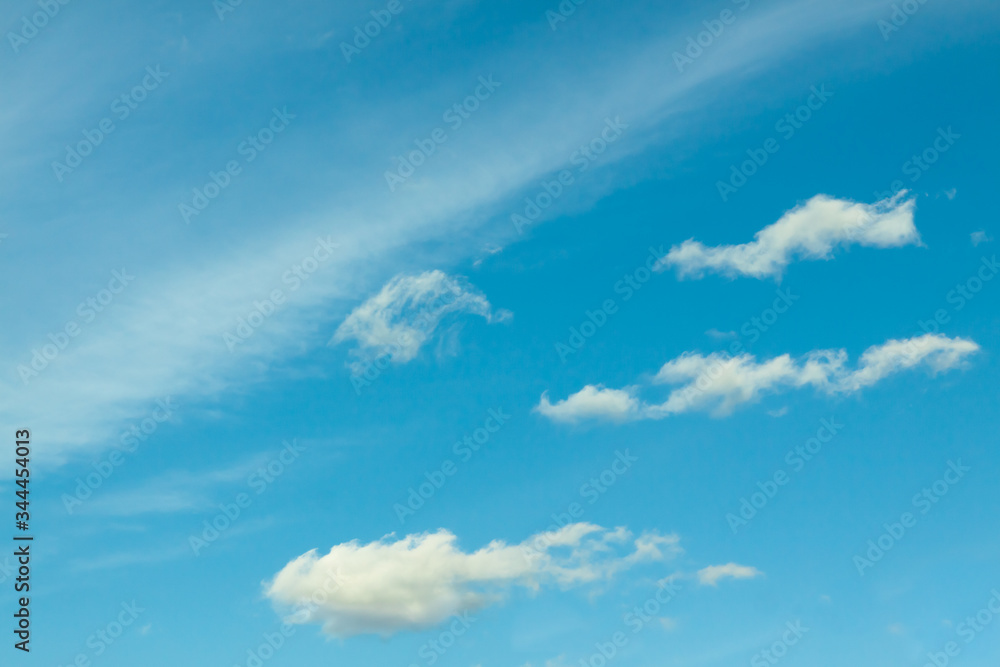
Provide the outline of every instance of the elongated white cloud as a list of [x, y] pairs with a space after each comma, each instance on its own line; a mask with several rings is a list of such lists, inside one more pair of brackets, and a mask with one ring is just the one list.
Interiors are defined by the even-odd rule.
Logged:
[[336, 545], [324, 557], [311, 550], [287, 564], [265, 587], [265, 594], [277, 607], [290, 611], [290, 623], [319, 623], [327, 634], [344, 637], [361, 634], [389, 635], [404, 630], [416, 630], [436, 625], [452, 616], [472, 613], [502, 600], [507, 592], [515, 586], [536, 590], [544, 585], [566, 588], [609, 580], [617, 573], [640, 563], [663, 561], [679, 551], [677, 536], [649, 532], [635, 538], [624, 528], [609, 530], [590, 523], [577, 523], [533, 536], [518, 546], [496, 540], [474, 552], [465, 552], [458, 546], [456, 536], [445, 529], [395, 540], [391, 536], [364, 545], [356, 541]]
[[883, 378], [900, 370], [910, 369], [920, 365], [925, 365], [935, 374], [959, 367], [966, 357], [980, 350], [979, 345], [969, 339], [951, 338], [938, 334], [927, 334], [920, 337], [904, 340], [891, 340], [880, 346], [874, 346], [865, 351], [861, 357], [858, 370], [841, 379], [837, 386], [838, 391], [850, 392], [875, 384]]
[[872, 204], [859, 203], [820, 195], [814, 196], [805, 203], [786, 212], [779, 220], [756, 233], [752, 242], [738, 245], [706, 246], [692, 238], [673, 248], [658, 264], [658, 269], [674, 268], [680, 277], [701, 278], [705, 273], [714, 272], [729, 276], [772, 277], [779, 278], [788, 264], [795, 260], [830, 259], [836, 248], [853, 244], [882, 248], [897, 247], [921, 243], [913, 218], [914, 199], [906, 199], [906, 190], [896, 195]]
[[573, 422], [585, 419], [606, 419], [618, 421], [641, 419], [656, 419], [691, 411], [708, 411], [717, 416], [727, 415], [740, 405], [756, 401], [763, 395], [811, 386], [828, 394], [856, 392], [898, 372], [922, 366], [935, 374], [960, 367], [966, 359], [981, 348], [969, 339], [951, 338], [938, 334], [927, 334], [909, 339], [894, 340], [866, 349], [853, 370], [847, 367], [848, 356], [845, 350], [816, 350], [796, 360], [787, 354], [760, 362], [749, 353], [734, 357], [724, 353], [686, 353], [664, 364], [652, 380], [653, 384], [679, 385], [660, 404], [647, 404], [636, 397], [634, 387], [622, 390], [589, 385], [567, 398], [553, 405], [544, 393], [536, 410], [553, 420]]
[[720, 580], [729, 578], [734, 579], [745, 579], [754, 578], [763, 574], [761, 571], [754, 567], [741, 565], [732, 562], [724, 565], [718, 565], [705, 567], [697, 572], [697, 576], [699, 583], [703, 585], [717, 586]]
[[360, 345], [356, 353], [364, 362], [389, 354], [393, 363], [404, 363], [413, 359], [424, 344], [433, 337], [438, 326], [447, 315], [455, 313], [467, 313], [483, 317], [489, 322], [504, 321], [512, 315], [506, 310], [495, 311], [485, 296], [462, 279], [450, 276], [439, 270], [434, 270], [415, 275], [398, 275], [391, 280], [376, 294], [352, 311], [336, 331], [330, 343], [334, 344], [354, 340]]

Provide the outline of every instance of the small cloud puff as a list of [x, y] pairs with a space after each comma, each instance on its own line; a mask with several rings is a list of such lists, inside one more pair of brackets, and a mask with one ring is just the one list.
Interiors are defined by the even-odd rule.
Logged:
[[700, 585], [717, 586], [720, 581], [726, 579], [749, 579], [764, 575], [761, 571], [754, 567], [741, 565], [732, 562], [724, 565], [718, 565], [705, 567], [697, 572], [697, 577]]
[[984, 243], [990, 242], [994, 239], [992, 237], [988, 236], [985, 230], [978, 230], [970, 234], [970, 238], [971, 242], [974, 247]]

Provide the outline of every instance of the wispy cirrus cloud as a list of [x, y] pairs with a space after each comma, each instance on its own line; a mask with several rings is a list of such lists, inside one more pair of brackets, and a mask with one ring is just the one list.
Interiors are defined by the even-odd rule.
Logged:
[[830, 259], [837, 248], [854, 244], [879, 248], [886, 248], [920, 244], [920, 237], [914, 223], [915, 200], [906, 198], [906, 191], [902, 191], [891, 198], [868, 204], [818, 195], [788, 211], [776, 222], [758, 231], [752, 242], [736, 245], [707, 246], [692, 238], [672, 248], [657, 266], [658, 270], [675, 269], [681, 278], [701, 278], [707, 273], [717, 273], [732, 277], [779, 278], [790, 263], [797, 260]]
[[848, 355], [845, 350], [817, 350], [795, 360], [788, 354], [761, 361], [748, 354], [733, 356], [723, 353], [702, 354], [689, 351], [664, 364], [650, 382], [655, 385], [677, 385], [662, 403], [646, 403], [637, 398], [638, 388], [612, 389], [597, 385], [589, 385], [565, 399], [552, 404], [544, 393], [534, 410], [554, 421], [573, 423], [588, 419], [619, 421], [662, 418], [691, 411], [707, 411], [718, 417], [728, 415], [739, 406], [756, 401], [763, 395], [780, 393], [809, 386], [829, 394], [849, 394], [871, 386], [892, 375], [906, 370], [923, 367], [935, 374], [961, 367], [967, 358], [980, 350], [979, 345], [969, 339], [951, 338], [938, 334], [925, 335], [901, 340], [892, 340], [866, 349], [853, 369], [847, 366]]
[[256, 471], [262, 471], [269, 460], [264, 453], [225, 468], [204, 471], [172, 470], [146, 480], [139, 486], [102, 493], [95, 491], [96, 498], [83, 501], [80, 512], [99, 515], [129, 517], [147, 514], [193, 513], [215, 508], [216, 495], [219, 488], [243, 482]]
[[438, 327], [447, 316], [462, 313], [480, 316], [490, 323], [500, 322], [510, 319], [511, 313], [503, 309], [495, 310], [485, 296], [462, 278], [450, 276], [439, 270], [433, 270], [414, 275], [398, 275], [385, 284], [380, 291], [353, 310], [335, 332], [330, 344], [354, 341], [359, 345], [354, 354], [361, 359], [352, 366], [357, 367], [384, 355], [390, 355], [392, 363], [406, 363], [415, 357], [422, 346], [433, 338]]

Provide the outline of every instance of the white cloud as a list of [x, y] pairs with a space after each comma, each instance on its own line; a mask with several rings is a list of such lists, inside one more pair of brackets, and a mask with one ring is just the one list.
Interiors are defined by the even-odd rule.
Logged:
[[642, 414], [641, 402], [633, 396], [631, 389], [609, 389], [601, 385], [587, 385], [583, 389], [566, 399], [555, 404], [550, 403], [547, 392], [543, 393], [540, 402], [534, 410], [554, 421], [573, 422], [590, 418], [600, 418], [615, 421], [624, 421], [640, 418]]
[[720, 580], [729, 578], [734, 579], [750, 579], [764, 574], [755, 567], [741, 565], [734, 563], [729, 563], [724, 565], [717, 565], [705, 567], [697, 572], [698, 582], [703, 585], [716, 586]]
[[858, 370], [848, 374], [839, 380], [836, 389], [840, 391], [849, 392], [873, 385], [885, 377], [901, 370], [910, 369], [922, 364], [928, 366], [931, 371], [936, 374], [961, 366], [966, 357], [979, 351], [979, 345], [969, 339], [951, 338], [938, 334], [926, 334], [920, 337], [903, 340], [891, 340], [880, 346], [874, 346], [865, 351], [861, 357]]
[[993, 240], [992, 237], [989, 237], [985, 230], [979, 230], [970, 234], [970, 239], [974, 247], [984, 243], [989, 242]]
[[784, 384], [797, 384], [806, 376], [805, 370], [798, 368], [787, 354], [761, 363], [749, 354], [731, 357], [726, 354], [715, 353], [705, 356], [698, 353], [685, 353], [663, 365], [652, 381], [658, 384], [683, 384], [681, 388], [674, 390], [663, 404], [647, 408], [647, 414], [674, 414], [695, 410], [710, 410], [720, 415], [729, 414], [737, 405], [755, 400], [761, 394]]
[[657, 269], [675, 268], [680, 277], [700, 278], [708, 271], [730, 276], [771, 277], [780, 278], [786, 266], [796, 259], [810, 260], [830, 259], [836, 248], [854, 243], [882, 248], [919, 244], [920, 238], [913, 221], [914, 199], [904, 199], [907, 191], [902, 191], [893, 197], [873, 204], [865, 204], [818, 195], [782, 215], [779, 220], [756, 233], [754, 241], [739, 245], [706, 246], [692, 238], [673, 248], [658, 264]]
[[483, 317], [489, 322], [503, 321], [511, 316], [506, 310], [494, 311], [486, 297], [462, 279], [449, 276], [437, 269], [416, 275], [398, 275], [384, 285], [380, 291], [353, 310], [335, 332], [330, 344], [353, 340], [358, 342], [360, 348], [355, 352], [361, 359], [360, 369], [366, 362], [389, 354], [393, 363], [406, 363], [414, 358], [425, 343], [433, 337], [438, 326], [447, 315], [454, 313], [469, 313]]
[[652, 380], [653, 384], [681, 385], [671, 391], [664, 402], [650, 405], [636, 397], [634, 388], [620, 390], [588, 385], [565, 400], [552, 404], [545, 393], [535, 410], [555, 421], [577, 421], [589, 418], [621, 421], [642, 418], [656, 419], [691, 411], [708, 411], [717, 416], [727, 415], [740, 405], [755, 401], [763, 395], [810, 386], [829, 394], [856, 392], [898, 372], [923, 366], [935, 374], [961, 367], [966, 358], [981, 349], [974, 341], [935, 334], [926, 334], [915, 338], [888, 341], [864, 351], [855, 369], [846, 368], [848, 353], [844, 350], [817, 350], [795, 361], [787, 354], [761, 362], [749, 354], [732, 357], [724, 353], [703, 354], [688, 352], [664, 364]]
[[[404, 630], [417, 630], [438, 624], [454, 615], [474, 612], [502, 600], [514, 586], [535, 590], [543, 586], [571, 587], [606, 581], [619, 572], [640, 563], [662, 561], [679, 551], [677, 536], [649, 532], [635, 538], [624, 528], [610, 530], [591, 524], [579, 523], [533, 536], [518, 546], [495, 540], [475, 552], [462, 551], [454, 534], [446, 530], [409, 536], [396, 540], [391, 536], [364, 545], [356, 541], [335, 545], [324, 557], [312, 550], [290, 562], [265, 586], [265, 594], [278, 607], [292, 611], [289, 620], [296, 623], [319, 623], [327, 634], [344, 637], [361, 634], [389, 635]], [[623, 555], [618, 551], [631, 547], [631, 552]], [[313, 595], [325, 588], [326, 596]]]

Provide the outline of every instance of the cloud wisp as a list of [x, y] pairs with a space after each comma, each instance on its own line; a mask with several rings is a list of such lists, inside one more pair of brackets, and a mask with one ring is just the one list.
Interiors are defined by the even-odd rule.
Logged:
[[335, 332], [330, 344], [354, 341], [359, 345], [354, 353], [360, 360], [351, 365], [356, 371], [377, 358], [388, 355], [393, 363], [405, 363], [414, 359], [423, 345], [433, 338], [439, 325], [448, 315], [463, 313], [480, 316], [492, 323], [508, 320], [512, 316], [508, 310], [495, 310], [484, 295], [461, 278], [450, 276], [439, 270], [434, 270], [415, 275], [397, 275], [384, 285], [380, 291], [353, 310]]
[[981, 349], [974, 341], [935, 334], [900, 340], [894, 339], [866, 349], [853, 369], [847, 366], [848, 355], [845, 350], [815, 350], [796, 360], [787, 354], [761, 361], [748, 354], [733, 356], [723, 353], [704, 354], [689, 351], [664, 364], [650, 382], [655, 385], [677, 385], [662, 403], [647, 404], [637, 397], [638, 388], [613, 389], [598, 385], [588, 385], [566, 399], [552, 403], [545, 392], [535, 410], [552, 421], [573, 423], [590, 419], [624, 422], [642, 419], [659, 419], [678, 414], [696, 411], [710, 412], [714, 416], [726, 416], [739, 406], [756, 401], [765, 394], [776, 394], [809, 386], [828, 394], [849, 394], [871, 386], [896, 373], [922, 366], [934, 374], [961, 367], [967, 358]]

